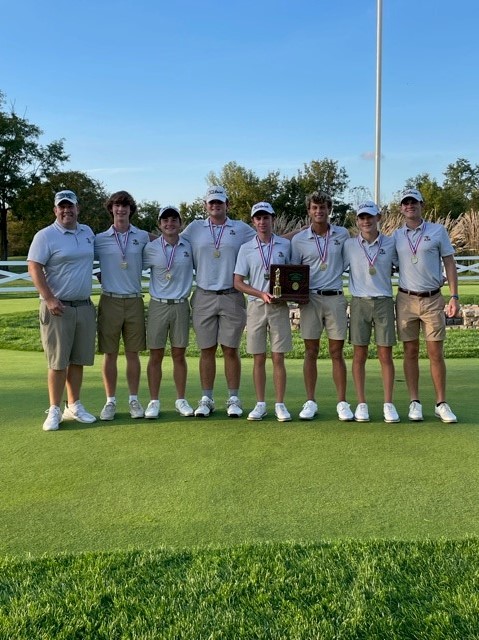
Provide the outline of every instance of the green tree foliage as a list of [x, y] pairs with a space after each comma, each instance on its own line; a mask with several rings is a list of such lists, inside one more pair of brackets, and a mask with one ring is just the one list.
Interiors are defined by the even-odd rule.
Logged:
[[140, 228], [153, 233], [158, 233], [158, 216], [161, 206], [159, 202], [155, 200], [156, 201], [144, 201], [138, 204], [136, 225]]
[[243, 167], [234, 162], [228, 162], [218, 174], [212, 172], [206, 177], [210, 185], [222, 184], [226, 189], [230, 199], [230, 209], [233, 216], [249, 222], [251, 206], [256, 202], [264, 200], [271, 202], [277, 213], [283, 215], [287, 220], [294, 221], [302, 220], [306, 215], [305, 199], [308, 194], [316, 190], [323, 190], [330, 194], [335, 202], [334, 211], [342, 220], [350, 206], [341, 201], [349, 182], [346, 170], [338, 165], [336, 161], [326, 158], [322, 160], [314, 160], [304, 166], [292, 177], [281, 177], [280, 171], [270, 171], [264, 178], [260, 178], [254, 172]]
[[0, 259], [4, 260], [8, 259], [8, 244], [7, 213], [9, 209], [15, 209], [20, 193], [28, 187], [38, 183], [51, 173], [58, 171], [58, 167], [68, 160], [68, 155], [64, 153], [63, 140], [54, 141], [45, 146], [39, 145], [39, 138], [44, 133], [41, 129], [16, 113], [14, 107], [6, 110], [4, 94], [0, 92]]
[[54, 222], [54, 194], [64, 189], [71, 189], [77, 194], [80, 209], [79, 222], [90, 225], [95, 233], [102, 231], [110, 226], [111, 220], [105, 206], [108, 195], [101, 183], [91, 178], [87, 174], [75, 171], [53, 173], [42, 181], [34, 182], [19, 192], [19, 196], [11, 209], [13, 219], [21, 221], [23, 229], [22, 239], [23, 247], [16, 247], [16, 251], [21, 254], [25, 253], [24, 247], [28, 247], [36, 231]]
[[444, 180], [442, 185], [427, 173], [420, 174], [406, 182], [406, 187], [414, 187], [420, 189], [424, 197], [426, 208], [426, 213], [435, 218], [445, 218], [448, 214], [456, 220], [462, 213], [472, 210], [479, 210], [479, 165], [473, 166], [467, 159], [459, 158], [456, 162], [449, 164], [444, 173]]

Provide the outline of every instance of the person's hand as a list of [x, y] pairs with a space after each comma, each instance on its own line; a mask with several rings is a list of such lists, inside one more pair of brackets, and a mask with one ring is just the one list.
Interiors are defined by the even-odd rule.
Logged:
[[454, 298], [451, 297], [447, 305], [446, 304], [445, 310], [446, 316], [450, 318], [458, 316], [460, 308], [459, 302], [458, 299]]
[[59, 316], [63, 315], [64, 307], [63, 303], [57, 298], [53, 297], [45, 301], [48, 309], [51, 315], [55, 316]]

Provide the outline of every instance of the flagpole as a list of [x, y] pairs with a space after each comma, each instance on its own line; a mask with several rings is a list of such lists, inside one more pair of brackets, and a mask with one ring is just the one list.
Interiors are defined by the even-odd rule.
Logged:
[[381, 109], [382, 71], [382, 0], [377, 0], [377, 18], [376, 41], [377, 45], [376, 66], [376, 115], [375, 138], [375, 202], [380, 208], [380, 189], [381, 157]]

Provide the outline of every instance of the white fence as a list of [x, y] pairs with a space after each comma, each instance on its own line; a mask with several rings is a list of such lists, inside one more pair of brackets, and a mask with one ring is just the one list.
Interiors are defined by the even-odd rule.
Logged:
[[[35, 288], [28, 273], [27, 261], [0, 261], [0, 294], [4, 294], [28, 292], [34, 292]], [[459, 280], [463, 282], [479, 282], [479, 256], [455, 256]], [[101, 287], [95, 275], [99, 270], [98, 263], [95, 263], [92, 273], [93, 290], [100, 290]], [[149, 279], [149, 271], [143, 271], [143, 289], [147, 290]], [[393, 277], [393, 283], [397, 285], [397, 277]], [[347, 275], [345, 275], [345, 287], [347, 284]], [[15, 270], [11, 270], [14, 266]]]

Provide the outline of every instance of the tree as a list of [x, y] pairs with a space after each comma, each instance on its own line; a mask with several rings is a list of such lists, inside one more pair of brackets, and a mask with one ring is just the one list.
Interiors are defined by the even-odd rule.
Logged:
[[306, 215], [306, 196], [314, 191], [324, 191], [330, 195], [334, 203], [333, 214], [335, 222], [342, 224], [350, 206], [341, 200], [349, 182], [347, 173], [344, 167], [338, 167], [338, 162], [327, 158], [322, 160], [315, 160], [303, 165], [303, 169], [298, 170], [297, 175], [290, 178], [284, 178], [281, 183], [280, 192], [277, 201], [277, 205], [280, 210], [288, 219], [297, 220], [303, 219]]
[[13, 219], [22, 222], [24, 244], [29, 245], [36, 231], [52, 223], [54, 219], [53, 207], [55, 193], [64, 189], [70, 189], [75, 192], [79, 200], [80, 211], [79, 216], [79, 222], [90, 225], [95, 233], [105, 230], [111, 223], [111, 219], [105, 207], [105, 203], [108, 196], [103, 185], [82, 172], [72, 171], [52, 174], [42, 181], [36, 181], [21, 190], [11, 210]]
[[441, 185], [427, 173], [420, 174], [406, 182], [406, 188], [418, 188], [423, 195], [425, 201], [426, 213], [434, 218], [444, 218], [448, 215], [455, 219], [466, 211], [479, 209], [479, 165], [472, 166], [468, 160], [460, 158], [455, 162], [448, 165], [444, 173], [445, 179]]
[[335, 201], [334, 211], [342, 220], [350, 206], [340, 200], [349, 183], [345, 168], [339, 167], [336, 161], [325, 158], [321, 160], [314, 160], [304, 166], [291, 178], [281, 176], [278, 170], [271, 171], [263, 178], [259, 178], [254, 172], [243, 167], [234, 162], [228, 162], [218, 174], [211, 172], [207, 177], [207, 182], [212, 185], [221, 184], [226, 188], [230, 201], [230, 208], [234, 216], [250, 223], [250, 209], [254, 203], [264, 200], [270, 202], [277, 213], [283, 215], [288, 221], [295, 221], [302, 220], [306, 215], [305, 199], [308, 194], [316, 190], [325, 190]]
[[257, 202], [266, 200], [274, 205], [278, 192], [280, 183], [278, 171], [273, 171], [267, 174], [266, 178], [259, 178], [254, 172], [243, 167], [233, 161], [226, 164], [218, 175], [211, 171], [206, 178], [209, 185], [223, 185], [228, 194], [231, 216], [245, 221], [250, 223], [250, 217], [251, 207]]
[[54, 141], [45, 146], [40, 145], [38, 141], [43, 132], [40, 128], [17, 114], [13, 106], [8, 110], [4, 109], [5, 100], [4, 94], [0, 92], [0, 259], [4, 260], [8, 259], [8, 245], [7, 212], [15, 207], [20, 193], [27, 187], [37, 183], [43, 178], [57, 170], [60, 165], [68, 160], [69, 156], [64, 153], [63, 140]]

